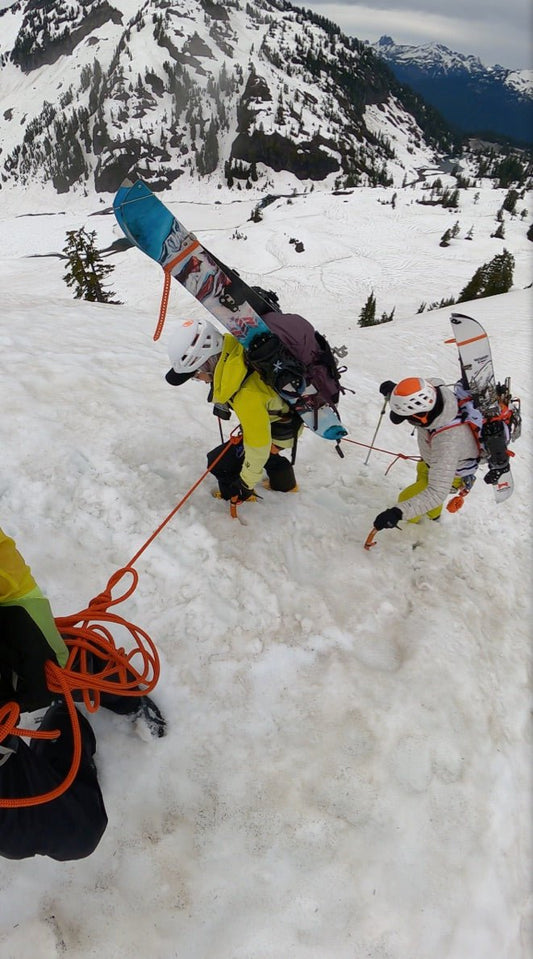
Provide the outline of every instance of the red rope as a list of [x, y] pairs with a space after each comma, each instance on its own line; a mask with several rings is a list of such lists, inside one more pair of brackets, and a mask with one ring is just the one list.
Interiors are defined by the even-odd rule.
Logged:
[[[344, 437], [342, 442], [350, 443], [356, 445], [378, 452], [382, 452], [395, 458], [394, 462], [399, 459], [415, 461], [419, 461], [421, 457], [417, 455], [410, 455], [399, 452], [395, 452], [384, 449], [368, 444], [367, 444]], [[394, 463], [389, 466], [389, 470]]]

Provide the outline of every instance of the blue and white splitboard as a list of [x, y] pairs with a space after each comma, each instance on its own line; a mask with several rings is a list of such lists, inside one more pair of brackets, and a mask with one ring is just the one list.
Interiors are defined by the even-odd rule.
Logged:
[[[271, 332], [258, 311], [265, 310], [264, 300], [242, 281], [238, 274], [224, 265], [205, 249], [194, 234], [187, 230], [141, 180], [134, 182], [125, 179], [114, 198], [113, 207], [117, 221], [126, 237], [144, 253], [154, 260], [211, 313], [214, 318], [246, 348], [258, 334]], [[332, 408], [325, 406], [317, 410], [299, 412], [306, 425], [321, 437], [335, 441], [342, 439], [348, 432]]]

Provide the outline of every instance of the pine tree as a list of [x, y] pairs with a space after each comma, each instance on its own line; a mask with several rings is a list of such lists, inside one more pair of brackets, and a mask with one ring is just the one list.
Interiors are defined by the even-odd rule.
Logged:
[[516, 214], [516, 204], [519, 198], [518, 191], [514, 189], [510, 189], [507, 194], [504, 200], [502, 205], [502, 209], [505, 210], [511, 214]]
[[96, 231], [87, 232], [82, 228], [77, 231], [67, 231], [67, 241], [63, 251], [68, 261], [68, 268], [63, 277], [68, 287], [74, 287], [74, 296], [78, 299], [84, 299], [92, 302], [109, 303], [118, 303], [117, 299], [112, 299], [114, 293], [103, 288], [103, 280], [115, 269], [110, 265], [103, 263], [101, 255], [95, 246]]
[[457, 302], [466, 302], [473, 299], [486, 297], [508, 292], [513, 284], [513, 274], [515, 263], [514, 257], [505, 248], [502, 253], [496, 256], [487, 264], [482, 265], [477, 271], [459, 295]]
[[373, 290], [368, 297], [366, 302], [361, 311], [358, 322], [358, 326], [365, 327], [376, 325], [376, 300]]
[[395, 306], [389, 314], [385, 311], [382, 313], [381, 318], [379, 321], [380, 325], [381, 324], [393, 321], [395, 310]]

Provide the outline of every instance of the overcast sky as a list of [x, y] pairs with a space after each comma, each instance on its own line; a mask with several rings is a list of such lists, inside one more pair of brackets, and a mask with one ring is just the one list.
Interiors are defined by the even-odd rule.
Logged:
[[415, 44], [439, 42], [458, 52], [477, 55], [487, 67], [498, 63], [507, 68], [533, 68], [532, 39], [533, 16], [531, 0], [426, 0], [332, 0], [309, 0], [299, 5], [319, 13], [338, 24], [347, 35], [374, 42], [386, 33], [398, 43]]
[[[507, 68], [533, 68], [533, 46], [532, 42], [533, 16], [531, 0], [425, 0], [335, 0], [309, 0], [301, 4], [293, 0], [296, 6], [313, 9], [339, 25], [347, 35], [374, 42], [386, 33], [398, 43], [413, 44], [439, 42], [458, 52], [477, 55], [487, 67], [498, 63]], [[15, 0], [0, 0], [0, 9], [12, 4]]]

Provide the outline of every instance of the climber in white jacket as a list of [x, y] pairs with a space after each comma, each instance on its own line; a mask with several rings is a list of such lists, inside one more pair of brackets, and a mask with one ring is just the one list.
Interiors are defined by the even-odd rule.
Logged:
[[390, 507], [379, 514], [374, 521], [374, 529], [379, 530], [396, 527], [400, 520], [418, 521], [426, 513], [430, 519], [438, 519], [448, 495], [463, 486], [470, 487], [481, 456], [481, 450], [474, 431], [467, 421], [463, 422], [456, 394], [439, 379], [424, 379], [412, 376], [399, 382], [386, 381], [380, 385], [380, 392], [389, 399], [391, 421], [396, 424], [406, 421], [416, 427], [417, 438], [421, 459], [417, 464], [417, 480], [398, 495], [399, 506]]

